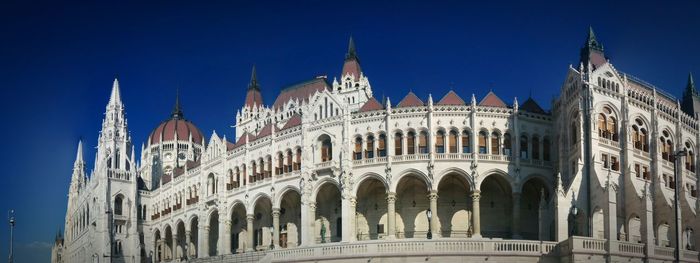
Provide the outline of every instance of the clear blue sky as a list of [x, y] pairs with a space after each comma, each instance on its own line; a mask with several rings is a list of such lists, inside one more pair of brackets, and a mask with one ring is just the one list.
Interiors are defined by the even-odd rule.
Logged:
[[167, 1], [159, 3], [89, 1], [79, 4], [11, 0], [0, 3], [0, 102], [3, 174], [0, 190], [0, 261], [7, 259], [8, 229], [4, 216], [9, 208], [17, 209], [16, 262], [44, 262], [49, 260], [49, 248], [59, 227], [63, 227], [69, 182], [77, 141], [82, 136], [85, 140], [88, 166], [92, 168], [97, 136], [113, 78], [118, 74], [133, 141], [139, 146], [155, 126], [168, 116], [174, 102], [175, 90], [179, 86], [185, 116], [197, 124], [208, 137], [213, 130], [232, 138], [235, 112], [242, 104], [252, 65], [256, 63], [265, 101], [271, 103], [281, 87], [322, 74], [336, 76], [340, 73], [349, 35], [355, 38], [363, 70], [369, 78], [376, 96], [389, 96], [396, 104], [410, 89], [425, 99], [430, 92], [437, 100], [452, 87], [467, 101], [473, 92], [481, 99], [491, 88], [509, 104], [517, 96], [522, 102], [531, 94], [546, 109], [558, 92], [569, 64], [577, 64], [579, 52], [589, 25], [593, 26], [609, 57], [617, 68], [638, 76], [680, 97], [689, 71], [700, 73], [700, 1], [675, 1], [671, 3], [616, 3], [581, 1], [564, 1], [567, 5], [539, 2], [510, 3], [505, 1], [480, 1], [482, 5], [471, 5], [456, 1], [443, 3], [394, 1], [383, 3], [348, 1], [329, 3], [325, 1], [241, 1], [232, 3], [189, 1], [181, 3]]

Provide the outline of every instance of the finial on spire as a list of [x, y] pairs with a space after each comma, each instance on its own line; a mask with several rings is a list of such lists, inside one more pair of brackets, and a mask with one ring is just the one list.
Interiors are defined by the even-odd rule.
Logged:
[[78, 144], [76, 156], [75, 164], [83, 163], [83, 152], [82, 137], [81, 137]]
[[594, 32], [592, 26], [589, 26], [589, 29], [587, 38], [586, 42], [585, 47], [598, 50], [601, 51], [603, 51], [603, 45], [598, 42], [597, 40]]
[[248, 88], [251, 89], [255, 89], [259, 90], [260, 89], [257, 78], [256, 67], [257, 66], [253, 65], [252, 70], [250, 83]]
[[183, 112], [182, 112], [179, 100], [179, 88], [177, 88], [176, 91], [176, 98], [175, 103], [171, 116], [174, 119], [182, 119], [184, 116]]
[[358, 56], [357, 55], [355, 44], [352, 36], [350, 36], [348, 48], [348, 51], [346, 55], [346, 60], [354, 59], [355, 60], [359, 60]]
[[695, 88], [694, 81], [693, 77], [692, 72], [689, 72], [687, 84], [687, 86], [686, 88], [691, 91], [695, 94], [697, 93]]

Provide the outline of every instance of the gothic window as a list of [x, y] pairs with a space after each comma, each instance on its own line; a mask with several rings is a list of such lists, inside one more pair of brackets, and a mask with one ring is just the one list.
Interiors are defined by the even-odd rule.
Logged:
[[500, 135], [499, 133], [494, 131], [494, 132], [491, 133], [491, 153], [492, 155], [496, 155], [500, 154]]
[[618, 123], [617, 125], [617, 120], [612, 111], [609, 107], [604, 107], [602, 112], [598, 114], [598, 122], [597, 120], [599, 137], [615, 141], [619, 141], [617, 129]]
[[365, 157], [366, 158], [374, 158], [374, 137], [373, 135], [369, 135], [367, 138], [366, 144]]
[[465, 153], [471, 153], [471, 145], [470, 132], [465, 130], [465, 131], [462, 132], [462, 152]]
[[458, 148], [457, 144], [459, 139], [459, 135], [457, 131], [455, 130], [451, 130], [449, 134], [449, 152], [452, 153], [456, 153], [458, 152]]
[[324, 162], [332, 160], [332, 144], [330, 139], [328, 138], [327, 138], [322, 141], [321, 154], [321, 161]]
[[257, 164], [254, 160], [251, 164], [251, 174], [249, 178], [250, 183], [251, 182], [255, 182], [257, 171]]
[[685, 159], [685, 166], [688, 171], [695, 173], [695, 158], [692, 145], [691, 146], [690, 142], [686, 142], [685, 144], [686, 150], [687, 155]]
[[437, 132], [436, 137], [435, 147], [436, 153], [445, 153], [445, 135], [444, 131], [441, 130]]
[[402, 143], [403, 141], [403, 137], [401, 133], [396, 133], [394, 139], [395, 155], [402, 155], [403, 153], [403, 147]]
[[122, 215], [123, 205], [123, 197], [120, 195], [119, 195], [115, 197], [114, 204], [114, 214], [117, 215]]
[[510, 156], [512, 155], [512, 147], [511, 136], [509, 133], [505, 133], [503, 139], [503, 155]]
[[528, 137], [525, 135], [521, 135], [520, 140], [520, 155], [521, 159], [528, 159]]
[[488, 134], [484, 131], [480, 131], [482, 132], [479, 132], [478, 142], [479, 146], [479, 153], [482, 154], [486, 154], [487, 152], [487, 140]]
[[543, 160], [546, 161], [550, 161], [551, 159], [551, 150], [550, 141], [548, 137], [545, 137], [543, 140]]
[[407, 139], [407, 154], [415, 154], [415, 142], [416, 142], [415, 138], [415, 134], [412, 130], [411, 132], [408, 132]]
[[386, 155], [386, 136], [385, 134], [381, 134], [379, 135], [378, 146], [378, 150], [377, 148], [378, 156], [381, 157], [385, 157]]
[[424, 153], [428, 153], [428, 136], [426, 131], [421, 131], [419, 135], [419, 146], [418, 144], [419, 149], [419, 153], [426, 154]]
[[571, 124], [570, 133], [570, 139], [571, 145], [576, 145], [576, 144], [578, 140], [577, 130], [578, 128], [576, 122], [574, 122]]
[[354, 160], [358, 160], [362, 159], [362, 138], [358, 136], [357, 138], [356, 136], [354, 147], [353, 158]]
[[285, 172], [290, 172], [292, 171], [293, 155], [291, 150], [287, 150], [287, 160], [285, 168]]
[[296, 163], [294, 165], [293, 170], [295, 171], [300, 170], [302, 158], [301, 153], [302, 155], [302, 151], [301, 148], [298, 148], [296, 152]]
[[533, 159], [540, 159], [539, 141], [539, 137], [535, 135], [536, 136], [533, 136], [531, 144], [532, 146], [532, 154], [531, 154]]
[[671, 137], [670, 139], [670, 134], [668, 131], [664, 130], [662, 133], [662, 135], [659, 140], [659, 146], [661, 151], [660, 151], [662, 155], [662, 159], [668, 161], [673, 161], [674, 156], [673, 155], [673, 143]]

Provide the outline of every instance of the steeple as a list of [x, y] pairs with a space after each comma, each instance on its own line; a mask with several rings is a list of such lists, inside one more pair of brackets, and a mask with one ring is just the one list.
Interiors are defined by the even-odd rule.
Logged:
[[171, 113], [171, 118], [176, 119], [183, 119], [184, 117], [183, 111], [181, 109], [179, 99], [179, 89], [177, 89], [176, 94], [176, 98], [175, 103], [172, 114]]
[[580, 62], [587, 70], [589, 64], [593, 67], [589, 70], [593, 70], [597, 68], [607, 62], [604, 52], [603, 46], [597, 39], [592, 27], [589, 27], [588, 35], [580, 53]]
[[362, 71], [359, 62], [359, 57], [358, 57], [354, 41], [351, 35], [349, 40], [348, 49], [346, 54], [341, 76], [343, 83], [346, 76], [350, 75], [354, 76], [354, 81], [358, 81], [360, 77]]
[[256, 108], [263, 105], [263, 101], [262, 96], [260, 91], [260, 87], [257, 78], [256, 68], [257, 67], [253, 66], [251, 75], [251, 79], [248, 88], [245, 100], [244, 107], [251, 107], [256, 104]]
[[111, 105], [121, 105], [122, 103], [120, 95], [120, 91], [119, 82], [116, 76], [113, 82], [113, 85], [108, 106]]
[[78, 165], [84, 165], [83, 150], [82, 139], [80, 139], [78, 144], [75, 162], [74, 163], [74, 167], [78, 167]]
[[700, 110], [700, 94], [696, 88], [694, 84], [694, 80], [692, 74], [693, 73], [689, 73], [685, 91], [684, 89], [681, 105], [681, 109], [686, 113], [691, 116], [695, 117], [695, 116]]
[[350, 37], [348, 47], [348, 51], [347, 51], [345, 59], [348, 60], [355, 60], [359, 62], [359, 58], [357, 55], [355, 44], [353, 39], [351, 35]]
[[698, 92], [695, 87], [693, 78], [692, 73], [689, 73], [685, 92], [694, 95], [698, 95]]

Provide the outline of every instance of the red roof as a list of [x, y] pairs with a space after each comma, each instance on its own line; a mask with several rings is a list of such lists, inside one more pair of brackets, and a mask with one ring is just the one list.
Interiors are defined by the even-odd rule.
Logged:
[[275, 109], [281, 108], [284, 104], [291, 100], [297, 99], [301, 101], [307, 102], [310, 96], [316, 92], [320, 92], [328, 89], [330, 85], [327, 82], [325, 78], [316, 78], [314, 79], [291, 86], [282, 90], [274, 102], [273, 107]]
[[413, 107], [424, 106], [424, 104], [411, 90], [399, 103], [396, 107]]
[[340, 77], [344, 77], [348, 74], [354, 75], [354, 79], [355, 81], [359, 80], [361, 69], [359, 63], [356, 59], [346, 59], [343, 67], [342, 72], [342, 76]]
[[301, 125], [302, 121], [301, 119], [301, 115], [297, 114], [296, 114], [292, 116], [283, 127], [282, 130], [297, 126]]
[[452, 90], [451, 90], [436, 104], [439, 105], [464, 105], [466, 104], [464, 100], [460, 97]]
[[374, 97], [371, 97], [359, 110], [359, 112], [365, 112], [369, 111], [382, 110], [383, 108], [382, 104], [377, 101]]
[[246, 144], [246, 137], [248, 137], [250, 142], [251, 141], [255, 138], [247, 132], [240, 136], [238, 140], [235, 144], [228, 143], [227, 141], [227, 150], [232, 150]]
[[500, 107], [507, 107], [507, 106], [496, 94], [491, 91], [489, 91], [489, 93], [479, 102], [479, 106]]
[[263, 101], [262, 96], [259, 90], [257, 89], [248, 89], [245, 101], [245, 106], [251, 106], [255, 105], [259, 106], [263, 105]]
[[271, 123], [269, 123], [269, 124], [262, 128], [260, 132], [254, 137], [258, 138], [262, 138], [268, 136], [272, 134], [272, 128], [275, 127], [275, 132], [276, 131], [280, 130], [277, 128]]
[[178, 140], [189, 140], [190, 133], [194, 143], [201, 144], [204, 138], [200, 130], [191, 122], [187, 120], [176, 118], [170, 118], [172, 119], [163, 122], [155, 129], [152, 132], [149, 137], [152, 144], [161, 143], [161, 135], [164, 142], [171, 141], [175, 141], [175, 134], [177, 134]]

